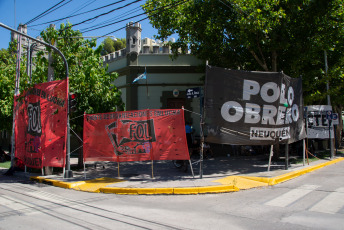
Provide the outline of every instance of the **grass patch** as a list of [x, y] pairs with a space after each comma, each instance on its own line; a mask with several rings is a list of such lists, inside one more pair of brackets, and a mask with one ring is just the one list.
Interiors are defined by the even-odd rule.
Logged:
[[10, 168], [11, 166], [11, 161], [7, 161], [5, 162], [0, 162], [0, 167], [3, 168]]

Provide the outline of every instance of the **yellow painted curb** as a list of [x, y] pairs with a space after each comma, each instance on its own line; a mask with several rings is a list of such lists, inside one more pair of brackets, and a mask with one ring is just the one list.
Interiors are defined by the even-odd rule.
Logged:
[[31, 181], [35, 181], [41, 183], [42, 183], [44, 178], [37, 176], [31, 176], [30, 179]]
[[99, 192], [105, 193], [109, 193], [122, 194], [129, 195], [127, 194], [134, 195], [138, 195], [137, 188], [128, 188], [112, 187], [103, 187], [99, 189], [101, 191]]
[[102, 178], [98, 178], [90, 180], [84, 181], [84, 183], [80, 183], [79, 185], [76, 185], [72, 188], [75, 190], [85, 191], [88, 192], [100, 192], [100, 188], [105, 187], [108, 185], [120, 182], [121, 182], [125, 181], [123, 180], [112, 178], [104, 177]]
[[199, 191], [198, 187], [177, 187], [179, 188], [174, 188], [174, 189], [173, 193], [176, 194], [198, 194], [199, 192]]
[[87, 181], [65, 182], [37, 176], [30, 177], [30, 180], [55, 186], [69, 189], [73, 189], [82, 191], [95, 192], [109, 193], [133, 195], [171, 194], [194, 194], [217, 193], [234, 192], [243, 189], [253, 188], [256, 187], [274, 185], [286, 181], [321, 168], [344, 160], [344, 158], [342, 157], [334, 160], [291, 172], [272, 178], [240, 176], [230, 176], [214, 181], [223, 184], [217, 186], [195, 187], [160, 188], [133, 188], [111, 187], [106, 187], [107, 185], [119, 182], [123, 182], [123, 180], [112, 178], [99, 178]]
[[85, 181], [67, 182], [56, 180], [51, 179], [38, 176], [34, 176], [30, 177], [30, 180], [35, 181], [41, 183], [52, 185], [58, 187], [67, 188], [65, 189], [70, 189], [74, 187], [78, 186], [85, 183]]
[[239, 190], [237, 187], [233, 186], [226, 186], [220, 185], [222, 186], [218, 186], [196, 187], [191, 187], [169, 188], [131, 188], [109, 187], [105, 187], [98, 189], [103, 193], [110, 193], [130, 195], [145, 195], [172, 194], [179, 195], [194, 194], [217, 193], [234, 192]]
[[223, 178], [214, 181], [212, 182], [217, 182], [222, 184], [223, 185], [231, 185], [236, 187], [240, 190], [245, 189], [249, 189], [257, 187], [267, 186], [268, 184], [268, 182], [270, 178], [262, 178], [254, 177], [236, 176], [231, 176]]
[[199, 193], [220, 193], [233, 192], [240, 191], [238, 190], [240, 189], [235, 186], [226, 186], [220, 185], [222, 186], [213, 186], [203, 187], [199, 187]]
[[275, 184], [281, 183], [285, 181], [289, 180], [302, 175], [319, 169], [329, 165], [337, 163], [343, 160], [344, 160], [344, 158], [339, 158], [337, 159], [323, 163], [313, 166], [308, 167], [304, 169], [299, 170], [281, 175], [273, 178], [275, 180]]
[[85, 182], [85, 181], [69, 182], [65, 182], [58, 181], [54, 182], [54, 185], [58, 187], [66, 188], [67, 189], [71, 189], [75, 187], [79, 186], [86, 183]]
[[174, 190], [173, 188], [156, 188], [156, 193], [154, 194], [159, 194], [164, 195], [162, 194], [168, 195], [172, 195]]

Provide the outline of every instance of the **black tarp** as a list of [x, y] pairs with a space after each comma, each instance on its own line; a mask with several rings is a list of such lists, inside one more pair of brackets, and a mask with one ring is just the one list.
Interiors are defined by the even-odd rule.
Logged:
[[296, 79], [279, 72], [256, 72], [233, 70], [210, 66], [207, 66], [205, 89], [205, 111], [207, 134], [206, 142], [223, 144], [244, 145], [269, 145], [279, 143], [292, 143], [305, 137], [305, 131], [303, 117], [302, 82], [301, 78]]

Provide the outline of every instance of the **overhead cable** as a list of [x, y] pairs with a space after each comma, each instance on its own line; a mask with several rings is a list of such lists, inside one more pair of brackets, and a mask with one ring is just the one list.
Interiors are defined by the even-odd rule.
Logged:
[[94, 25], [80, 29], [80, 32], [84, 33], [83, 32], [83, 31], [98, 27], [99, 26], [115, 21], [123, 17], [128, 16], [142, 10], [141, 6], [138, 6], [133, 9], [119, 15], [110, 19], [106, 20], [95, 25]]
[[45, 11], [34, 18], [25, 23], [27, 25], [47, 15], [50, 13], [51, 13], [61, 7], [67, 4], [73, 0], [70, 0], [66, 3], [58, 7], [57, 6], [61, 4], [65, 1], [67, 0], [63, 0], [61, 1], [48, 9], [48, 10]]
[[[131, 19], [144, 15], [147, 13], [149, 13], [157, 11], [159, 12], [153, 14], [153, 16], [154, 16], [161, 13], [163, 9], [164, 11], [179, 5], [185, 3], [191, 0], [183, 0], [176, 3], [172, 3], [168, 5], [146, 12], [130, 17], [105, 25], [101, 26], [98, 27], [93, 29], [85, 30], [82, 32], [85, 33], [90, 32], [96, 30], [109, 26], [125, 21]], [[114, 31], [113, 31], [107, 34], [106, 35], [110, 34], [114, 32], [117, 32], [118, 30]], [[150, 17], [148, 17], [143, 19], [141, 20], [144, 20], [146, 19]]]
[[126, 7], [135, 3], [142, 1], [143, 0], [136, 0], [132, 2], [120, 7], [116, 8], [105, 13], [101, 14], [89, 19], [87, 19], [79, 23], [74, 24], [73, 26], [77, 26], [91, 20], [104, 16], [115, 11]]
[[31, 27], [43, 25], [48, 24], [55, 22], [64, 20], [70, 18], [71, 18], [82, 15], [88, 13], [101, 9], [117, 4], [123, 2], [127, 0], [119, 0], [119, 1], [103, 6], [98, 8], [83, 12], [78, 14], [70, 15], [71, 16], [61, 18], [54, 20], [42, 23], [33, 25], [31, 25]]

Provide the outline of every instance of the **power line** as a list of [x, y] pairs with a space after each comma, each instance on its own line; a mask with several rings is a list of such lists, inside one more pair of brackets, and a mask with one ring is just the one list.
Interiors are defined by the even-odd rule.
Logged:
[[34, 25], [29, 26], [31, 27], [38, 26], [46, 24], [49, 24], [54, 22], [61, 21], [65, 19], [71, 18], [82, 15], [88, 13], [101, 9], [117, 4], [123, 2], [127, 0], [120, 0], [118, 1], [104, 6], [94, 9], [84, 12], [78, 14], [72, 15], [65, 17], [50, 21]]
[[[134, 8], [113, 18], [106, 20], [95, 25], [80, 29], [80, 32], [82, 32], [90, 30], [97, 27], [105, 24], [108, 23], [112, 22], [126, 16], [128, 16], [132, 14], [142, 10], [142, 5], [139, 6]], [[154, 3], [150, 3], [149, 5], [153, 4]], [[141, 15], [136, 15], [139, 16]], [[111, 23], [110, 25], [112, 25]]]
[[[97, 27], [97, 28], [85, 30], [82, 32], [85, 33], [90, 32], [96, 30], [113, 25], [124, 21], [138, 17], [146, 14], [147, 13], [159, 11], [152, 15], [153, 16], [154, 16], [161, 13], [164, 8], [164, 12], [165, 11], [174, 7], [178, 6], [178, 5], [186, 3], [187, 2], [191, 0], [182, 0], [176, 3], [172, 3], [168, 5], [146, 12], [130, 17], [124, 19], [111, 23], [110, 23], [106, 25]], [[115, 32], [119, 31], [117, 30], [111, 32], [106, 34], [106, 35], [110, 34], [114, 32]], [[150, 17], [146, 17], [146, 18], [139, 20], [142, 21], [146, 19]], [[127, 28], [125, 27], [124, 27], [120, 29]]]
[[132, 2], [120, 7], [116, 8], [105, 13], [101, 14], [89, 19], [87, 19], [79, 23], [74, 24], [73, 26], [77, 26], [91, 20], [98, 18], [102, 16], [104, 16], [115, 11], [126, 7], [135, 3], [142, 1], [143, 0], [136, 0]]
[[[108, 35], [119, 31], [126, 28], [126, 26], [122, 27], [116, 30], [110, 32], [102, 36], [103, 37]], [[190, 0], [186, 0], [185, 1], [181, 1], [177, 4], [172, 6], [174, 7], [187, 2]], [[149, 18], [148, 16], [144, 18], [137, 21], [136, 22], [144, 21], [145, 20]], [[163, 7], [161, 7], [157, 9], [162, 9], [166, 7], [173, 5], [171, 4]], [[161, 11], [158, 12], [152, 15], [153, 16], [154, 16], [161, 13]], [[152, 10], [147, 13], [152, 12], [158, 10], [156, 9], [154, 10]], [[171, 7], [167, 9], [173, 8]]]
[[[30, 20], [26, 23], [25, 24], [27, 25], [35, 21], [44, 16], [45, 16], [50, 13], [61, 7], [55, 8], [56, 7], [61, 4], [65, 1], [67, 0], [63, 0], [61, 1], [48, 9], [48, 10], [45, 11], [34, 18]], [[64, 6], [66, 4], [67, 4], [73, 0], [70, 0], [66, 3], [61, 6]]]
[[[131, 15], [137, 12], [142, 10], [141, 7], [138, 7], [130, 11], [117, 16], [113, 18], [97, 24], [97, 25], [90, 26], [79, 30], [83, 33], [85, 32], [100, 29], [102, 25], [106, 25], [104, 27], [108, 26], [105, 24], [111, 23], [110, 25], [112, 25], [112, 23], [110, 22], [113, 22], [117, 20], [119, 20], [124, 17], [127, 16]], [[136, 15], [135, 17], [142, 15], [141, 13], [140, 15]]]
[[96, 27], [112, 22], [121, 18], [125, 16], [127, 16], [137, 12], [141, 10], [142, 10], [141, 6], [139, 6], [127, 12], [121, 14], [115, 17], [104, 21], [92, 26], [87, 27], [80, 29], [80, 32], [82, 32]]
[[85, 3], [76, 9], [71, 13], [70, 12], [69, 17], [83, 9], [88, 6], [95, 2], [97, 0], [89, 0], [89, 1]]

